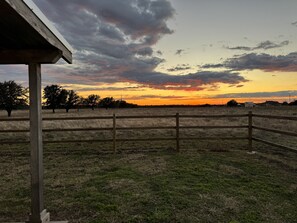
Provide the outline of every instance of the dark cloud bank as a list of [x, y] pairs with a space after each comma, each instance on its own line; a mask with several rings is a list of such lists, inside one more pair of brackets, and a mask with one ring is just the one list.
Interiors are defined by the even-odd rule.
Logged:
[[261, 92], [243, 93], [238, 93], [222, 94], [214, 96], [213, 98], [253, 98], [278, 97], [287, 97], [289, 98], [290, 96], [293, 97], [297, 96], [297, 91], [278, 91], [276, 92]]
[[[155, 69], [159, 64], [164, 62], [161, 51], [154, 52], [153, 47], [163, 36], [172, 34], [173, 30], [169, 28], [167, 24], [168, 20], [174, 17], [175, 11], [169, 0], [83, 0], [65, 0], [61, 1], [45, 0], [33, 0], [49, 19], [54, 22], [56, 26], [75, 49], [74, 56], [74, 64], [69, 66], [47, 67], [44, 68], [44, 75], [50, 82], [50, 76], [55, 81], [59, 83], [66, 83], [96, 85], [103, 83], [114, 83], [121, 82], [136, 83], [149, 87], [161, 89], [175, 89], [186, 90], [193, 89], [198, 90], [204, 87], [203, 85], [210, 85], [220, 83], [235, 84], [246, 81], [244, 78], [237, 73], [227, 72], [199, 72], [192, 74], [187, 73], [181, 76], [156, 72]], [[187, 68], [175, 67], [174, 70], [187, 70]], [[176, 52], [179, 55], [185, 51], [181, 49]]]
[[266, 50], [270, 49], [279, 48], [289, 45], [290, 42], [288, 41], [284, 41], [280, 43], [276, 43], [269, 41], [265, 41], [260, 43], [256, 46], [254, 47], [241, 46], [233, 47], [226, 47], [227, 49], [232, 50], [241, 50], [245, 51], [262, 50]]
[[[195, 73], [186, 73], [182, 75], [171, 75], [155, 71], [158, 65], [164, 62], [161, 51], [154, 52], [153, 47], [163, 36], [172, 34], [173, 30], [169, 28], [167, 24], [168, 20], [174, 17], [175, 11], [169, 0], [65, 0], [61, 1], [45, 0], [33, 0], [47, 17], [52, 21], [74, 48], [74, 64], [67, 66], [47, 66], [43, 68], [44, 79], [47, 83], [76, 84], [98, 85], [102, 83], [111, 83], [123, 82], [134, 83], [148, 87], [159, 89], [190, 90], [199, 90], [222, 83], [236, 85], [248, 81], [237, 72], [243, 70], [261, 69], [265, 71], [297, 71], [296, 53], [292, 53], [285, 56], [273, 56], [266, 54], [246, 54], [228, 59], [220, 64], [207, 64], [201, 68], [226, 68], [227, 71], [216, 72], [210, 71], [199, 71]], [[279, 44], [266, 41], [253, 48], [244, 50], [275, 48], [286, 45], [286, 41]], [[190, 66], [176, 66], [167, 71], [188, 71]], [[176, 50], [177, 55], [184, 53], [184, 49]]]
[[207, 69], [212, 68], [223, 68], [236, 71], [249, 70], [256, 70], [254, 69], [262, 70], [266, 72], [271, 72], [275, 71], [284, 72], [297, 72], [297, 51], [289, 54], [276, 56], [267, 54], [259, 54], [253, 53], [240, 55], [226, 60], [222, 63], [218, 64], [206, 64], [201, 67]]

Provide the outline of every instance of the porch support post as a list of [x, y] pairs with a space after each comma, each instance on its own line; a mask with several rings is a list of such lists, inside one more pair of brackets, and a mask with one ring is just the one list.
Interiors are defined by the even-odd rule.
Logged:
[[30, 63], [29, 66], [29, 81], [30, 115], [30, 138], [31, 160], [30, 164], [31, 168], [31, 213], [29, 223], [40, 223], [49, 222], [49, 215], [44, 208], [43, 185], [43, 156], [42, 133], [42, 124], [41, 87], [41, 63]]

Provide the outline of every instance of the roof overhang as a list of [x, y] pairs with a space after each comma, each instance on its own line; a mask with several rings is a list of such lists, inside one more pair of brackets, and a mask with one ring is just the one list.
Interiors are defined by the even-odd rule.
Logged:
[[67, 63], [72, 63], [72, 48], [62, 36], [51, 24], [31, 0], [0, 0], [0, 13], [1, 17], [0, 22], [0, 64], [18, 64], [41, 63], [48, 64], [57, 62], [62, 57]]

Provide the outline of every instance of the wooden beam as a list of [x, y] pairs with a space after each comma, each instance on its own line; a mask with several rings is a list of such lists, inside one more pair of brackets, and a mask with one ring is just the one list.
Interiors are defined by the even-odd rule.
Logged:
[[176, 113], [176, 151], [179, 152], [180, 152], [180, 128], [179, 130], [180, 126], [180, 117], [179, 113]]
[[27, 64], [34, 63], [51, 64], [56, 63], [62, 56], [62, 51], [57, 49], [40, 50], [30, 49], [28, 50], [0, 50], [0, 64]]
[[261, 115], [255, 114], [252, 116], [262, 118], [273, 119], [286, 120], [297, 121], [297, 117], [289, 116], [285, 116], [269, 115]]
[[253, 129], [261, 130], [263, 131], [267, 131], [269, 132], [281, 134], [289, 136], [293, 136], [297, 137], [297, 133], [293, 132], [285, 131], [274, 129], [267, 128], [258, 126], [253, 126]]
[[248, 116], [248, 135], [249, 141], [248, 148], [249, 152], [252, 152], [253, 149], [252, 144], [253, 127], [253, 115], [252, 111], [249, 111]]
[[[41, 64], [33, 63], [29, 65], [29, 86], [30, 108], [30, 137], [31, 159], [31, 208], [30, 223], [49, 222], [49, 215], [44, 209], [43, 186], [43, 153], [42, 136], [42, 132], [41, 99]], [[44, 221], [44, 219], [48, 221]]]
[[17, 0], [3, 0], [6, 2], [33, 28], [34, 28], [36, 32], [44, 38], [49, 43], [54, 47], [62, 51], [62, 56], [65, 61], [69, 63], [72, 63], [72, 53], [52, 31], [45, 25], [41, 19], [36, 16], [32, 11], [23, 1]]
[[292, 152], [297, 152], [297, 148], [293, 148], [282, 145], [272, 142], [265, 140], [259, 138], [253, 137], [253, 140], [257, 142], [259, 142], [272, 146], [287, 150], [294, 151]]

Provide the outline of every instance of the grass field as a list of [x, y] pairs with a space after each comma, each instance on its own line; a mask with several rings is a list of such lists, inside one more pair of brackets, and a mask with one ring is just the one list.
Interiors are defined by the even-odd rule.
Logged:
[[[174, 151], [174, 142], [165, 142], [127, 143], [119, 145], [121, 153], [115, 155], [105, 153], [110, 150], [110, 144], [54, 144], [45, 146], [45, 206], [51, 213], [53, 219], [60, 220], [68, 219], [72, 222], [88, 222], [92, 223], [107, 222], [268, 222], [297, 222], [297, 154], [256, 143], [253, 148], [258, 152], [253, 155], [246, 154], [247, 142], [212, 141], [208, 142], [187, 141], [182, 143], [182, 152], [178, 154]], [[24, 146], [1, 146], [0, 157], [0, 221], [21, 221], [28, 217], [30, 199], [29, 148]], [[66, 114], [62, 111], [52, 114], [46, 111], [44, 116], [70, 116], [109, 115], [115, 113], [120, 115], [149, 114], [209, 114], [245, 114], [249, 110], [241, 109], [200, 109], [176, 108], [162, 109], [102, 110], [92, 112], [88, 110]], [[45, 123], [46, 127], [66, 127], [70, 128], [80, 126], [108, 126], [112, 123], [92, 122], [77, 123], [64, 121]], [[253, 120], [258, 124], [285, 130], [297, 131], [296, 123], [284, 121]], [[247, 120], [235, 119], [231, 118], [224, 122], [220, 120], [185, 120], [183, 125], [194, 124], [246, 124]], [[297, 143], [294, 138], [284, 138], [278, 134], [263, 133], [259, 131], [255, 134], [296, 148]], [[253, 112], [260, 114], [273, 114], [293, 116], [297, 115], [297, 109], [257, 109]], [[148, 123], [142, 120], [123, 121], [119, 126], [142, 125], [167, 125], [174, 124], [169, 121], [158, 120]], [[69, 133], [61, 136], [53, 134], [44, 136], [49, 138], [102, 137], [109, 137], [108, 132], [76, 135]], [[183, 132], [186, 135], [201, 134], [218, 135], [222, 134], [233, 135], [247, 134], [245, 129], [243, 132], [219, 130], [207, 133], [201, 130]], [[126, 137], [154, 136], [173, 133], [169, 131], [161, 132], [127, 132], [119, 133]], [[28, 127], [26, 123], [5, 123], [1, 129]], [[12, 134], [8, 136], [3, 134], [0, 139], [27, 137]], [[14, 113], [14, 117], [24, 117], [28, 115], [26, 111]], [[5, 116], [4, 111], [1, 116]]]

